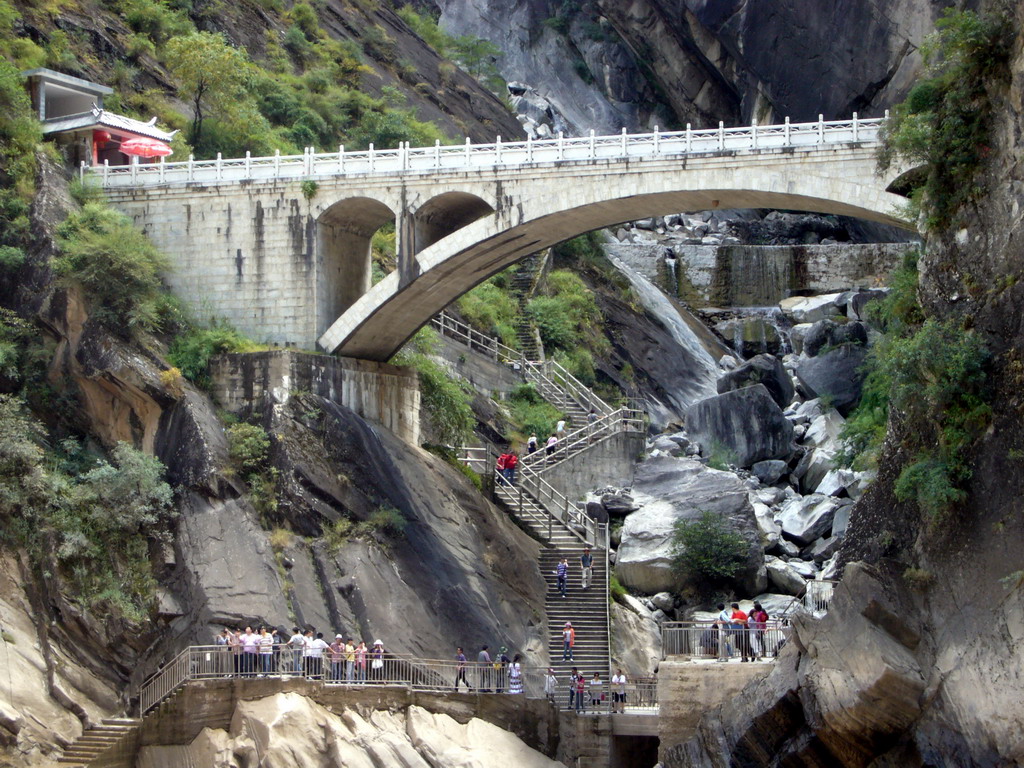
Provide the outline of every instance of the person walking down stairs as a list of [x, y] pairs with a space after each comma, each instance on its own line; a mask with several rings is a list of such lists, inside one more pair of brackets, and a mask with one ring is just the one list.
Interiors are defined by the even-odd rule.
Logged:
[[575, 631], [570, 621], [566, 621], [563, 630], [563, 661], [569, 660], [570, 661], [574, 660], [573, 655], [573, 648], [575, 644]]
[[585, 590], [588, 589], [592, 581], [593, 563], [593, 556], [589, 548], [584, 549], [583, 553], [580, 558], [581, 566], [581, 588]]
[[567, 558], [563, 557], [556, 567], [557, 586], [562, 598], [566, 597], [569, 567]]

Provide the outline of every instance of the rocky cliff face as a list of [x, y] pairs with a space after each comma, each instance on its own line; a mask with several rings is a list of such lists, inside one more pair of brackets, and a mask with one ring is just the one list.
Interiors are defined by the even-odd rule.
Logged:
[[782, 2], [740, 2], [736, 0], [596, 0], [580, 4], [574, 13], [546, 0], [475, 0], [471, 3], [437, 0], [443, 26], [457, 34], [473, 34], [491, 41], [504, 51], [498, 63], [504, 78], [531, 84], [559, 110], [573, 131], [617, 132], [622, 126], [635, 130], [661, 123], [661, 128], [695, 125], [765, 123], [789, 116], [796, 121], [839, 118], [858, 110], [863, 116], [880, 114], [905, 93], [921, 65], [916, 49], [933, 24], [937, 7], [926, 0], [903, 0], [883, 6], [864, 0], [833, 6], [802, 0]]
[[[992, 425], [976, 445], [968, 497], [953, 515], [934, 525], [922, 520], [920, 511], [896, 500], [892, 487], [906, 458], [896, 440], [887, 445], [876, 484], [854, 508], [841, 556], [848, 564], [832, 610], [824, 620], [797, 624], [791, 650], [767, 679], [705, 719], [697, 738], [671, 752], [665, 766], [756, 765], [1015, 765], [1024, 760], [1020, 702], [1024, 687], [1019, 661], [1024, 650], [1024, 594], [1021, 577], [1024, 559], [1015, 543], [1024, 533], [1019, 490], [1012, 478], [1019, 476], [1022, 336], [1019, 321], [1024, 289], [1012, 278], [1024, 265], [1020, 244], [1022, 191], [1020, 127], [1024, 118], [1024, 49], [1019, 33], [1013, 50], [1012, 79], [1002, 98], [993, 145], [999, 148], [982, 177], [989, 194], [979, 206], [962, 212], [953, 228], [930, 236], [923, 260], [919, 297], [937, 317], [961, 317], [982, 333], [994, 357], [990, 373]], [[1016, 29], [1024, 29], [1024, 9], [1014, 8]]]
[[[37, 247], [17, 286], [5, 286], [5, 299], [39, 326], [50, 352], [49, 379], [65, 407], [57, 418], [101, 447], [125, 441], [159, 456], [176, 491], [177, 520], [171, 543], [150, 547], [159, 586], [151, 619], [138, 625], [122, 620], [99, 621], [71, 595], [57, 573], [39, 580], [13, 556], [0, 563], [4, 600], [4, 642], [15, 646], [7, 661], [12, 672], [19, 670], [18, 691], [0, 691], [0, 742], [11, 755], [42, 755], [76, 734], [82, 725], [120, 710], [133, 690], [168, 654], [188, 643], [209, 643], [222, 625], [309, 625], [325, 632], [344, 631], [369, 643], [381, 638], [389, 650], [434, 658], [452, 656], [455, 646], [506, 645], [540, 665], [546, 663], [543, 597], [546, 586], [537, 566], [537, 545], [448, 464], [329, 401], [309, 395], [271, 405], [258, 415], [273, 437], [272, 459], [281, 479], [280, 514], [270, 521], [255, 509], [242, 482], [231, 472], [224, 426], [211, 399], [190, 385], [172, 387], [159, 375], [166, 367], [158, 341], [141, 343], [116, 336], [89, 317], [88, 306], [75, 289], [56, 288], [46, 267], [54, 228], [71, 206], [61, 174], [45, 164], [40, 196], [33, 213]], [[406, 521], [403, 534], [374, 530], [325, 542], [319, 535], [341, 517], [362, 522], [382, 506], [391, 508]], [[272, 538], [271, 524], [287, 529]]]

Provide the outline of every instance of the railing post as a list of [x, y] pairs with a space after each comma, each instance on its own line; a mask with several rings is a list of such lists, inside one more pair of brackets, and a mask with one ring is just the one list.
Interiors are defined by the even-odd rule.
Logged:
[[589, 135], [589, 156], [591, 160], [595, 159], [596, 155], [595, 138], [595, 130], [591, 128]]
[[790, 146], [791, 142], [791, 130], [790, 119], [788, 115], [786, 115], [784, 123], [784, 143], [786, 147]]
[[496, 139], [495, 148], [496, 161], [496, 165], [501, 165], [501, 146], [502, 138], [499, 134]]
[[404, 171], [408, 169], [409, 141], [400, 142], [399, 150], [401, 163], [400, 164], [402, 170]]
[[692, 128], [690, 123], [687, 123], [686, 128], [686, 134], [685, 151], [689, 154], [692, 150]]
[[561, 131], [559, 131], [557, 136], [558, 160], [564, 160], [564, 133]]
[[375, 154], [374, 145], [371, 141], [369, 144], [368, 150], [369, 172], [373, 173], [375, 164]]
[[819, 113], [818, 130], [818, 143], [823, 145], [824, 141], [824, 124], [823, 115]]
[[222, 175], [222, 153], [218, 151], [215, 163], [216, 173], [216, 179], [221, 181]]
[[440, 168], [440, 140], [435, 140], [434, 165], [435, 168]]
[[133, 155], [131, 158], [131, 176], [133, 184], [137, 183], [138, 161], [138, 157]]
[[532, 136], [528, 134], [527, 141], [527, 161], [531, 163], [533, 162], [533, 151]]
[[465, 163], [466, 167], [471, 167], [471, 141], [469, 137], [466, 137], [465, 142]]
[[656, 125], [654, 128], [654, 154], [655, 156], [659, 155], [660, 151], [660, 137], [659, 126]]
[[85, 161], [81, 161], [79, 171], [79, 181], [84, 183], [84, 174], [86, 165]]
[[719, 125], [719, 131], [718, 135], [719, 141], [719, 150], [724, 150], [725, 146], [725, 135], [724, 122], [720, 120]]
[[859, 140], [859, 134], [858, 113], [853, 111], [852, 119], [852, 123], [853, 141], [856, 142]]
[[757, 150], [758, 144], [758, 124], [756, 120], [753, 120], [751, 128], [752, 130], [752, 148]]
[[[108, 180], [109, 170], [109, 160], [105, 159], [104, 162], [103, 172], [103, 176], [104, 184], [106, 184]], [[190, 156], [190, 163], [191, 161], [191, 154]]]
[[344, 154], [345, 150], [343, 144], [340, 144], [338, 151], [338, 170], [339, 174], [344, 174]]
[[624, 126], [621, 131], [621, 152], [623, 157], [627, 157], [627, 130]]
[[245, 175], [247, 179], [251, 177], [251, 152], [247, 149], [245, 156]]

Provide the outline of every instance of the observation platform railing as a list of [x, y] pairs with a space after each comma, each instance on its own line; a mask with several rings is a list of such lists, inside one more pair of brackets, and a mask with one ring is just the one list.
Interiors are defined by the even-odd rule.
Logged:
[[81, 166], [79, 175], [97, 177], [103, 187], [132, 187], [195, 182], [207, 184], [311, 178], [419, 173], [458, 173], [470, 170], [509, 168], [568, 161], [628, 160], [744, 151], [763, 151], [876, 141], [884, 118], [860, 119], [855, 112], [851, 120], [826, 121], [820, 116], [817, 122], [791, 123], [787, 117], [783, 124], [726, 128], [722, 122], [717, 128], [663, 132], [657, 129], [650, 133], [598, 135], [570, 138], [560, 134], [552, 139], [502, 142], [500, 135], [494, 143], [474, 144], [467, 138], [465, 144], [412, 147], [405, 141], [396, 149], [377, 149], [371, 144], [367, 151], [346, 151], [343, 145], [336, 151], [318, 153], [311, 146], [300, 155], [280, 155], [224, 159], [220, 154], [212, 160], [168, 162], [163, 158], [157, 163], [140, 164], [136, 158], [127, 166]]
[[664, 656], [684, 656], [693, 660], [722, 661], [749, 659], [756, 656], [765, 660], [774, 659], [788, 639], [789, 625], [785, 620], [769, 620], [763, 628], [734, 625], [726, 625], [713, 621], [666, 622], [662, 624], [662, 648]]
[[[312, 660], [284, 645], [274, 645], [272, 653], [233, 653], [228, 646], [208, 645], [187, 647], [142, 686], [139, 693], [140, 715], [144, 715], [191, 681], [214, 679], [305, 678], [326, 686], [396, 686], [415, 691], [435, 693], [468, 693], [511, 695], [513, 680], [509, 666], [496, 663], [415, 658], [387, 653], [379, 661], [367, 656], [365, 665], [355, 667], [350, 678], [346, 663], [332, 664], [329, 657]], [[569, 679], [556, 679], [555, 691], [548, 693], [546, 668], [521, 666], [519, 694], [532, 698], [551, 698], [557, 707], [568, 708]], [[653, 710], [658, 708], [656, 682], [652, 677], [627, 682], [627, 708]], [[612, 698], [610, 681], [604, 680], [600, 711], [610, 711]]]

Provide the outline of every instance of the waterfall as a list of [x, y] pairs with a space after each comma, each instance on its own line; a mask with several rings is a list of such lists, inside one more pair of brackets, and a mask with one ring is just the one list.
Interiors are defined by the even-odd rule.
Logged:
[[677, 258], [665, 257], [664, 261], [669, 273], [671, 292], [672, 295], [678, 297], [679, 293], [679, 288], [676, 268], [677, 270]]
[[686, 383], [669, 394], [677, 408], [683, 409], [693, 403], [717, 394], [718, 366], [693, 330], [682, 317], [679, 308], [649, 280], [613, 255], [608, 254], [612, 264], [626, 276], [644, 308], [652, 316], [667, 330], [681, 349], [674, 354], [682, 354], [689, 362], [691, 377]]

